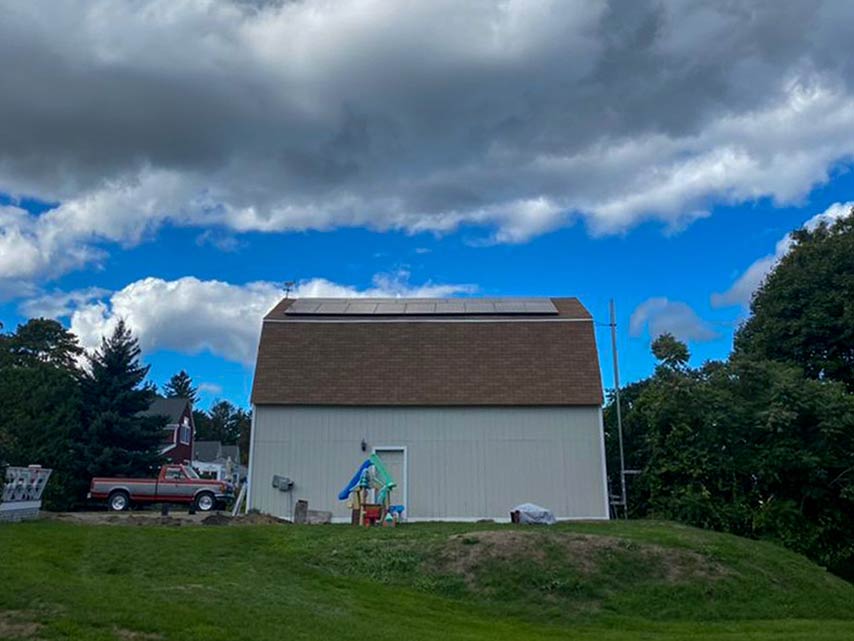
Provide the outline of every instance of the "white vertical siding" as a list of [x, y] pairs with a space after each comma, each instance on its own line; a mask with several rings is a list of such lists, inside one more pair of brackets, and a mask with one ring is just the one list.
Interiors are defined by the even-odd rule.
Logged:
[[[411, 519], [444, 519], [507, 518], [511, 507], [522, 502], [533, 502], [551, 508], [559, 518], [608, 518], [600, 407], [293, 407], [261, 406], [255, 407], [251, 471], [251, 508], [290, 518], [295, 500], [305, 498], [313, 509], [331, 510], [337, 519], [348, 518], [346, 506], [336, 496], [374, 446], [403, 446], [407, 447], [408, 495], [407, 515]], [[291, 493], [283, 493], [270, 486], [273, 474], [288, 476], [296, 483]], [[360, 451], [362, 438], [368, 443], [368, 453]], [[402, 501], [402, 497], [392, 495], [393, 502]]]

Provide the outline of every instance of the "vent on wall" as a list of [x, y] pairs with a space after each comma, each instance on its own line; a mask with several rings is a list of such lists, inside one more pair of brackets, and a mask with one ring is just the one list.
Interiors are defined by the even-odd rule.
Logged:
[[422, 299], [369, 298], [359, 299], [309, 298], [296, 300], [285, 312], [286, 315], [298, 316], [303, 315], [313, 316], [322, 315], [361, 315], [370, 316], [393, 315], [523, 315], [527, 314], [546, 315], [555, 315], [559, 313], [550, 298], [534, 298]]

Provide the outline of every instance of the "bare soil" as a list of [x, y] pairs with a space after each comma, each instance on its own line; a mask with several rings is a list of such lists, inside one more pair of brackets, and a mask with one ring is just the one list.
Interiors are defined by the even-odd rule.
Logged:
[[159, 511], [147, 511], [139, 510], [118, 513], [103, 511], [81, 512], [43, 513], [41, 518], [65, 522], [98, 525], [137, 525], [174, 527], [187, 526], [198, 526], [275, 525], [285, 524], [290, 522], [267, 515], [257, 513], [243, 514], [233, 517], [228, 512], [201, 513], [191, 514], [187, 512], [170, 510], [169, 516], [162, 516]]
[[162, 634], [140, 632], [121, 628], [114, 628], [114, 635], [121, 641], [160, 641], [165, 638]]
[[230, 525], [234, 526], [239, 525], [276, 525], [289, 524], [291, 522], [268, 515], [253, 512], [248, 514], [242, 514], [235, 517], [220, 513], [213, 514], [202, 520], [202, 525]]
[[163, 517], [159, 511], [142, 511], [114, 512], [102, 511], [82, 512], [42, 513], [43, 519], [75, 523], [99, 525], [151, 525], [174, 526], [200, 525], [205, 518], [212, 515], [198, 513], [191, 516], [188, 512], [170, 511], [169, 516]]
[[555, 534], [539, 531], [503, 530], [457, 534], [450, 537], [440, 554], [437, 569], [461, 576], [470, 587], [475, 586], [478, 569], [491, 562], [546, 564], [549, 553], [557, 546], [567, 561], [582, 575], [591, 575], [599, 572], [610, 556], [628, 553], [641, 557], [649, 569], [669, 583], [678, 583], [700, 579], [714, 580], [727, 574], [727, 570], [719, 563], [695, 551], [636, 542], [614, 537], [563, 533]]
[[29, 613], [21, 611], [0, 611], [0, 638], [5, 639], [35, 639], [43, 627], [43, 625], [32, 621]]

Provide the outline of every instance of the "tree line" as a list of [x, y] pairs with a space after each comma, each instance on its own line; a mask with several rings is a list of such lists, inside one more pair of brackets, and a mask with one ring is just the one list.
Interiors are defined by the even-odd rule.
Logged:
[[251, 412], [235, 406], [227, 400], [216, 400], [207, 412], [194, 408], [198, 399], [198, 388], [193, 383], [192, 379], [184, 369], [170, 378], [163, 388], [163, 395], [167, 397], [180, 398], [188, 398], [193, 404], [193, 420], [196, 430], [196, 439], [202, 441], [219, 441], [224, 445], [239, 445], [242, 465], [248, 464], [249, 441], [251, 426]]
[[[691, 368], [687, 346], [666, 333], [651, 343], [658, 364], [652, 376], [621, 389], [626, 468], [637, 472], [629, 476], [628, 511], [629, 517], [670, 519], [705, 528], [776, 541], [815, 560], [842, 576], [854, 579], [854, 211], [849, 217], [794, 232], [790, 251], [776, 265], [753, 296], [747, 320], [736, 331], [733, 350], [726, 360], [709, 362]], [[612, 487], [619, 488], [615, 395], [611, 392], [605, 410], [606, 438]]]
[[[749, 316], [737, 331], [730, 357], [692, 368], [687, 347], [670, 335], [659, 336], [651, 346], [659, 364], [652, 375], [621, 390], [621, 404], [627, 468], [638, 471], [629, 478], [628, 515], [637, 518], [662, 518], [746, 536], [771, 539], [812, 558], [841, 575], [854, 579], [854, 215], [793, 233], [790, 251], [779, 261], [752, 298]], [[163, 418], [141, 416], [157, 392], [140, 360], [139, 343], [122, 321], [94, 352], [85, 355], [76, 337], [54, 320], [33, 319], [0, 338], [0, 465], [36, 462], [56, 470], [44, 496], [48, 509], [67, 509], [82, 505], [91, 476], [147, 474], [158, 464]], [[198, 438], [240, 444], [247, 453], [251, 416], [223, 400], [206, 412], [194, 412]], [[605, 408], [606, 440], [613, 487], [620, 487], [613, 471], [619, 469], [613, 392]], [[164, 394], [196, 399], [198, 390], [183, 370], [166, 383]]]
[[[166, 417], [143, 415], [158, 394], [156, 386], [146, 379], [150, 368], [141, 363], [139, 343], [122, 320], [92, 353], [84, 353], [76, 336], [56, 321], [38, 318], [19, 325], [14, 332], [0, 333], [0, 446], [0, 467], [37, 463], [55, 470], [43, 497], [47, 509], [66, 510], [83, 506], [91, 477], [149, 475], [163, 461], [160, 454]], [[218, 401], [209, 412], [194, 410], [198, 439], [220, 440], [227, 444], [248, 444], [251, 415], [225, 401]], [[169, 381], [163, 390], [165, 396], [184, 396], [197, 401], [197, 390], [183, 370]]]

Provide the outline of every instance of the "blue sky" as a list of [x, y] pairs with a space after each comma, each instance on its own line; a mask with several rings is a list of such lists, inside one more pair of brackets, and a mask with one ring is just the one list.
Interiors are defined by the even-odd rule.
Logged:
[[609, 298], [617, 302], [622, 379], [629, 383], [651, 373], [650, 338], [667, 330], [689, 342], [695, 363], [726, 356], [752, 291], [786, 249], [788, 231], [846, 213], [854, 196], [854, 37], [854, 6], [844, 2], [719, 4], [597, 1], [416, 2], [407, 8], [374, 0], [302, 3], [102, 0], [98, 3], [33, 1], [6, 11], [0, 25], [0, 69], [0, 94], [0, 319], [8, 330], [32, 314], [58, 317], [90, 348], [123, 317], [139, 336], [156, 384], [185, 368], [202, 387], [203, 406], [220, 397], [247, 405], [260, 317], [278, 298], [283, 281], [296, 281], [298, 295], [577, 295], [596, 317], [604, 383], [613, 381], [607, 324]]
[[[408, 273], [408, 283], [453, 283], [474, 285], [474, 290], [461, 295], [505, 296], [552, 295], [577, 295], [601, 324], [597, 331], [605, 387], [613, 383], [607, 306], [613, 296], [618, 308], [618, 345], [623, 383], [647, 376], [655, 364], [649, 352], [650, 334], [647, 326], [640, 335], [629, 334], [630, 317], [644, 301], [657, 296], [688, 304], [716, 337], [689, 341], [694, 363], [726, 357], [731, 345], [733, 329], [747, 312], [742, 306], [713, 307], [710, 295], [725, 291], [754, 261], [774, 252], [775, 245], [785, 234], [854, 192], [854, 175], [843, 170], [827, 184], [815, 189], [798, 206], [780, 207], [768, 201], [714, 208], [710, 215], [677, 232], [668, 232], [660, 223], [650, 222], [619, 235], [592, 237], [581, 222], [520, 244], [483, 245], [473, 242], [486, 232], [473, 226], [448, 234], [389, 232], [381, 233], [357, 229], [311, 232], [241, 235], [227, 252], [199, 240], [199, 229], [163, 228], [154, 239], [129, 249], [108, 246], [109, 256], [97, 269], [71, 273], [51, 283], [50, 288], [67, 292], [96, 286], [112, 292], [140, 279], [152, 276], [171, 281], [186, 276], [239, 284], [252, 281], [301, 281], [320, 278], [361, 289], [371, 288], [374, 275]], [[160, 386], [181, 367], [189, 371], [197, 383], [203, 384], [202, 405], [220, 397], [247, 406], [253, 368], [205, 351], [194, 355], [161, 348], [145, 354], [152, 380]], [[9, 328], [24, 320], [18, 300], [8, 300], [0, 306], [1, 321]], [[246, 317], [246, 324], [258, 324], [257, 317]], [[27, 209], [39, 210], [32, 202]]]

